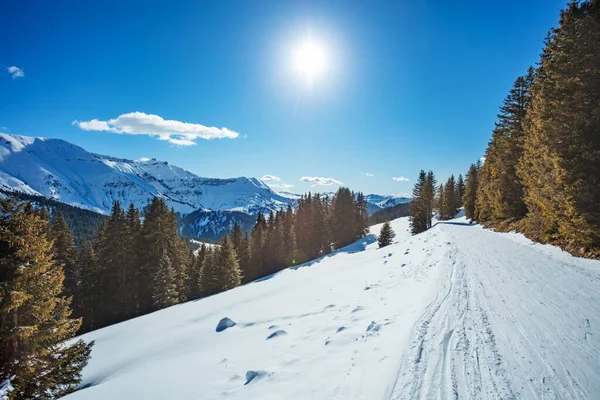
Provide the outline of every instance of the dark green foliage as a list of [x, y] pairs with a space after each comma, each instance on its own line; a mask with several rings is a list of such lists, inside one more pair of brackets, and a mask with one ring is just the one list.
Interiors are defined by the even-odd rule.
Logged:
[[65, 278], [63, 286], [64, 290], [65, 297], [73, 297], [77, 290], [79, 279], [80, 271], [75, 261], [76, 253], [76, 249], [73, 235], [62, 213], [58, 212], [51, 226], [49, 238], [53, 241], [53, 249], [55, 262], [63, 267]]
[[177, 276], [167, 250], [163, 249], [156, 269], [154, 278], [153, 305], [155, 309], [162, 309], [177, 304], [179, 300], [178, 290], [176, 280]]
[[4, 193], [22, 201], [26, 201], [39, 207], [43, 218], [47, 220], [53, 220], [59, 213], [62, 214], [65, 220], [71, 229], [77, 245], [86, 240], [93, 240], [98, 230], [107, 217], [101, 214], [46, 198], [42, 196], [31, 195], [18, 192], [11, 192], [0, 189], [0, 193]]
[[527, 209], [523, 199], [523, 191], [521, 180], [517, 175], [516, 167], [522, 156], [523, 150], [524, 131], [523, 124], [531, 98], [530, 89], [533, 78], [533, 69], [529, 68], [528, 75], [517, 78], [509, 94], [505, 99], [500, 111], [492, 136], [486, 151], [486, 160], [481, 169], [478, 188], [480, 198], [478, 219], [483, 222], [488, 220], [495, 221], [511, 219], [521, 219], [525, 214]]
[[477, 192], [478, 184], [479, 162], [478, 165], [472, 163], [467, 174], [467, 179], [465, 187], [465, 191], [462, 198], [462, 202], [465, 212], [466, 217], [472, 220], [475, 218], [475, 204]]
[[418, 234], [430, 228], [432, 223], [431, 221], [434, 205], [435, 189], [436, 181], [433, 172], [426, 173], [422, 169], [413, 189], [413, 198], [410, 204], [410, 218], [411, 230], [413, 234]]
[[600, 1], [572, 1], [561, 13], [559, 26], [550, 31], [538, 68], [534, 71], [530, 68], [526, 76], [518, 78], [501, 108], [497, 123], [486, 152], [486, 160], [477, 175], [477, 192], [474, 215], [478, 221], [496, 227], [521, 230], [534, 240], [556, 243], [576, 255], [600, 258], [600, 128]]
[[545, 241], [555, 241], [576, 254], [600, 257], [600, 1], [573, 1], [561, 13], [559, 27], [551, 30], [531, 89], [531, 104], [525, 123], [524, 153], [518, 168], [518, 174], [523, 182], [528, 213], [524, 225], [525, 231], [535, 238]]
[[401, 203], [394, 206], [385, 208], [378, 211], [373, 214], [369, 217], [368, 225], [373, 225], [396, 219], [401, 217], [405, 217], [409, 215], [410, 201], [405, 203]]
[[466, 187], [462, 174], [459, 174], [459, 176], [457, 180], [456, 189], [458, 191], [458, 195], [459, 205], [463, 205], [463, 198], [465, 193]]
[[201, 285], [203, 295], [207, 296], [231, 289], [240, 285], [242, 280], [237, 257], [231, 241], [226, 234], [222, 239], [219, 247], [209, 250], [204, 260], [202, 271], [202, 278]]
[[128, 267], [126, 263], [128, 258], [127, 250], [128, 232], [127, 220], [124, 212], [119, 202], [114, 202], [111, 215], [102, 227], [99, 234], [96, 251], [99, 270], [99, 304], [96, 306], [104, 311], [98, 314], [96, 320], [100, 327], [115, 323], [134, 316], [133, 305], [126, 302], [129, 286], [134, 277], [128, 275]]
[[64, 395], [74, 390], [81, 380], [81, 371], [88, 361], [93, 343], [85, 344], [81, 340], [66, 347], [62, 342], [74, 336], [81, 323], [81, 319], [71, 319], [70, 299], [62, 297], [64, 276], [62, 265], [53, 261], [53, 246], [46, 236], [48, 222], [44, 220], [28, 206], [13, 199], [7, 200], [1, 199], [0, 204], [0, 314], [0, 378], [10, 378], [15, 389], [11, 394], [12, 398], [27, 399], [50, 399]]
[[387, 246], [391, 244], [392, 244], [395, 234], [389, 222], [385, 222], [381, 229], [380, 234], [378, 238], [378, 242], [379, 248]]

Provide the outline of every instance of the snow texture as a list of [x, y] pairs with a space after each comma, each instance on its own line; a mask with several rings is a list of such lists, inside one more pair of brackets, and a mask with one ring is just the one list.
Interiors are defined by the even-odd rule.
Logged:
[[[374, 234], [378, 233], [382, 225], [371, 227], [372, 234], [336, 253], [218, 295], [180, 305], [83, 335], [85, 341], [96, 340], [91, 360], [84, 371], [82, 389], [70, 395], [68, 399], [285, 399], [469, 399], [599, 399], [600, 395], [600, 261], [575, 258], [557, 248], [533, 243], [517, 233], [498, 233], [470, 224], [463, 217], [440, 223], [421, 235], [410, 236], [407, 217], [392, 221], [397, 241], [384, 249], [378, 249]], [[215, 333], [215, 324], [226, 314], [238, 324], [224, 333]], [[264, 339], [280, 331], [286, 331], [268, 340]]]

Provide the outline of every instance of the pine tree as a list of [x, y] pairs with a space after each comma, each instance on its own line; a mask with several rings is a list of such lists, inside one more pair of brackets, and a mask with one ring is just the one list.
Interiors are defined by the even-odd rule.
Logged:
[[523, 143], [524, 133], [523, 122], [530, 103], [530, 89], [533, 78], [533, 70], [531, 67], [527, 75], [517, 78], [502, 106], [490, 141], [486, 150], [486, 161], [483, 167], [481, 184], [479, 190], [483, 195], [487, 204], [481, 204], [483, 213], [489, 221], [501, 221], [511, 219], [521, 219], [525, 214], [527, 209], [523, 200], [523, 191], [520, 179], [517, 175], [516, 166], [523, 153]]
[[410, 220], [411, 230], [413, 234], [417, 234], [426, 231], [430, 223], [431, 215], [428, 215], [428, 206], [426, 200], [426, 196], [427, 176], [424, 170], [421, 170], [418, 179], [415, 183], [413, 190], [413, 196], [410, 207]]
[[379, 248], [387, 246], [391, 244], [392, 244], [395, 234], [389, 222], [385, 222], [380, 232], [378, 239]]
[[335, 248], [339, 248], [352, 243], [360, 236], [362, 227], [358, 226], [357, 221], [357, 215], [359, 214], [353, 194], [348, 188], [340, 187], [333, 198], [332, 211], [332, 231]]
[[76, 316], [81, 316], [83, 320], [79, 333], [84, 333], [98, 328], [96, 317], [97, 309], [101, 295], [99, 283], [101, 278], [96, 256], [92, 243], [84, 240], [77, 252], [76, 262], [81, 272], [78, 290], [73, 296], [74, 301], [73, 308], [80, 314], [73, 314]]
[[445, 220], [452, 219], [456, 215], [457, 209], [459, 206], [458, 193], [456, 189], [456, 185], [454, 175], [451, 175], [447, 181], [444, 187], [444, 202], [442, 205], [442, 211], [440, 219]]
[[240, 268], [243, 282], [245, 283], [249, 282], [252, 275], [250, 270], [251, 266], [251, 240], [248, 232], [245, 232], [240, 246], [238, 255], [239, 259]]
[[179, 302], [179, 298], [176, 281], [177, 276], [167, 250], [165, 248], [162, 252], [156, 271], [154, 278], [153, 302], [155, 309], [160, 309], [172, 306]]
[[31, 399], [50, 399], [64, 395], [74, 390], [81, 381], [81, 371], [88, 361], [93, 343], [87, 344], [81, 341], [65, 346], [64, 341], [74, 336], [81, 323], [81, 319], [70, 319], [70, 300], [62, 296], [64, 276], [62, 266], [53, 261], [52, 244], [46, 237], [47, 223], [33, 212], [25, 212], [25, 205], [12, 200], [0, 199], [0, 314], [0, 378], [10, 378], [15, 389], [11, 394], [14, 398]]
[[203, 295], [209, 296], [227, 290], [231, 289], [241, 284], [241, 274], [236, 254], [229, 238], [226, 234], [222, 239], [218, 248], [209, 250], [204, 261], [202, 269], [202, 279], [201, 284]]
[[467, 179], [465, 187], [465, 191], [462, 199], [466, 217], [472, 220], [475, 219], [475, 203], [478, 184], [478, 175], [479, 169], [476, 164], [471, 164], [471, 165], [467, 174]]
[[528, 111], [525, 123], [524, 153], [518, 166], [518, 174], [523, 183], [528, 213], [524, 227], [531, 236], [546, 241], [557, 241], [576, 254], [600, 257], [600, 171], [600, 1], [572, 1], [561, 14], [558, 28], [552, 29], [548, 38], [531, 89], [531, 105]]
[[202, 296], [201, 288], [202, 270], [202, 264], [206, 256], [207, 251], [207, 247], [205, 243], [202, 243], [201, 246], [193, 260], [193, 261], [189, 270], [188, 283], [188, 299], [196, 299]]
[[126, 230], [126, 239], [124, 257], [125, 255], [124, 266], [124, 281], [123, 285], [126, 289], [125, 303], [122, 305], [126, 310], [126, 318], [130, 318], [138, 315], [138, 300], [140, 273], [141, 222], [139, 212], [132, 202], [129, 207], [125, 216], [127, 229]]
[[172, 288], [159, 287], [163, 284], [154, 277], [160, 275], [158, 267], [163, 260], [165, 251], [174, 272], [174, 282], [178, 301], [184, 301], [188, 292], [188, 271], [191, 261], [185, 244], [179, 236], [176, 214], [166, 204], [162, 199], [155, 197], [146, 211], [141, 230], [139, 290], [139, 305], [141, 315], [156, 310], [155, 296], [163, 293], [170, 292]]
[[266, 237], [266, 222], [260, 212], [257, 217], [257, 221], [252, 231], [250, 248], [251, 250], [249, 266], [248, 270], [244, 271], [246, 281], [252, 281], [261, 277], [265, 276], [264, 261], [264, 249]]
[[463, 205], [463, 198], [466, 190], [466, 186], [462, 175], [460, 173], [457, 182], [457, 189], [458, 193], [459, 207]]
[[[62, 213], [59, 212], [54, 221], [50, 230], [53, 243], [54, 258], [56, 263], [63, 266], [65, 276], [64, 285], [63, 283], [65, 297], [74, 297], [78, 291], [78, 287], [81, 273], [80, 266], [76, 264], [75, 260], [76, 252], [75, 244], [72, 232], [65, 219]], [[75, 310], [75, 315], [80, 316], [79, 310]], [[73, 299], [73, 304], [77, 304], [78, 299]]]
[[425, 209], [426, 217], [426, 225], [427, 229], [431, 228], [432, 224], [431, 215], [432, 217], [435, 201], [435, 190], [437, 182], [434, 174], [431, 170], [427, 174], [425, 187], [423, 187], [422, 194]]
[[130, 316], [127, 309], [122, 306], [126, 304], [128, 290], [126, 276], [127, 268], [126, 264], [127, 258], [127, 226], [125, 214], [118, 201], [113, 203], [111, 215], [101, 228], [96, 245], [96, 252], [100, 271], [99, 278], [99, 297], [94, 307], [96, 311], [96, 321], [99, 326], [104, 326], [122, 321]]
[[445, 201], [444, 185], [442, 184], [441, 183], [437, 189], [436, 202], [436, 204], [438, 212], [438, 219], [442, 219], [442, 216], [444, 208]]

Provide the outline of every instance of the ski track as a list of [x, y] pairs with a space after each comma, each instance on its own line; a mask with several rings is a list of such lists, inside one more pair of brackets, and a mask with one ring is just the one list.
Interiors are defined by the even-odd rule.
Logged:
[[391, 400], [408, 399], [521, 399], [587, 399], [600, 398], [600, 343], [591, 330], [600, 323], [600, 304], [595, 296], [600, 292], [599, 271], [593, 261], [577, 259], [551, 246], [535, 245], [514, 234], [500, 234], [462, 222], [440, 223], [432, 229], [440, 230], [437, 240], [445, 242], [447, 250], [439, 262], [444, 271], [440, 277], [436, 300], [427, 307], [413, 330], [410, 341], [401, 358], [398, 375], [387, 398]]
[[[555, 247], [535, 244], [516, 233], [498, 233], [468, 224], [464, 218], [438, 223], [425, 233], [411, 237], [407, 217], [391, 221], [398, 241], [381, 250], [374, 240], [382, 225], [371, 226], [372, 235], [324, 257], [221, 294], [182, 304], [83, 335], [84, 341], [96, 340], [89, 365], [83, 371], [82, 389], [67, 396], [73, 400], [136, 399], [302, 399], [323, 400], [374, 399], [390, 400], [419, 399], [600, 399], [600, 262], [573, 257]], [[236, 323], [218, 333], [215, 327], [226, 316]]]

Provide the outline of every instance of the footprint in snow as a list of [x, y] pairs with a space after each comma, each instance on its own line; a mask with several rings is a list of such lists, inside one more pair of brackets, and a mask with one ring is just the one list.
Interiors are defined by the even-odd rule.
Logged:
[[287, 332], [284, 330], [278, 330], [272, 333], [268, 336], [267, 336], [266, 340], [268, 340], [281, 336], [287, 335]]
[[256, 371], [250, 370], [246, 372], [246, 382], [243, 384], [246, 385], [254, 381], [257, 381], [265, 376], [270, 375], [265, 371]]

